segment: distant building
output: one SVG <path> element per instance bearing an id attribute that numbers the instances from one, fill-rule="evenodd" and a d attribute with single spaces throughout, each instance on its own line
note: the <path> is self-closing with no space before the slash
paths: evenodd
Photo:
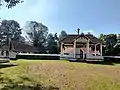
<path id="1" fill-rule="evenodd" d="M 86 59 L 84 60 L 89 59 L 97 59 L 95 60 L 99 59 L 103 59 L 102 52 L 102 41 L 97 38 L 91 34 L 85 34 L 81 33 L 83 34 L 68 34 L 64 39 L 60 41 L 61 43 L 61 58 L 66 58 L 81 59 Z M 94 48 L 94 49 L 91 48 L 95 47 Z"/>
<path id="2" fill-rule="evenodd" d="M 37 53 L 38 51 L 34 46 L 23 43 L 18 42 L 14 41 L 11 41 L 11 51 L 19 53 Z"/>
<path id="3" fill-rule="evenodd" d="M 15 58 L 16 56 L 16 54 L 21 53 L 38 53 L 38 50 L 33 46 L 27 44 L 14 41 L 11 41 L 9 48 L 7 45 L 6 47 L 6 45 L 1 48 L 0 52 L 1 54 L 0 55 L 4 57 L 4 56 L 8 56 L 12 58 Z M 9 52 L 8 53 L 8 51 L 9 51 Z"/>

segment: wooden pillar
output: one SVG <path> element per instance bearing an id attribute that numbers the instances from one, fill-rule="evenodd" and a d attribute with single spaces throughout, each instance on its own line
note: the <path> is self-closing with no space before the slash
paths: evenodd
<path id="1" fill-rule="evenodd" d="M 61 58 L 63 55 L 63 43 L 61 43 Z"/>
<path id="2" fill-rule="evenodd" d="M 76 58 L 76 38 L 74 41 L 74 58 Z"/>
<path id="3" fill-rule="evenodd" d="M 102 44 L 100 44 L 100 53 L 102 57 Z"/>
<path id="4" fill-rule="evenodd" d="M 96 55 L 96 47 L 97 45 L 95 43 L 95 57 Z"/>
<path id="5" fill-rule="evenodd" d="M 86 47 L 86 58 L 90 57 L 89 56 L 89 40 L 87 40 Z"/>

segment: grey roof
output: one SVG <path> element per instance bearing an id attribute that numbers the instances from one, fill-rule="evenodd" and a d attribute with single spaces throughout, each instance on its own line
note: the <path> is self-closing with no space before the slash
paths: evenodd
<path id="1" fill-rule="evenodd" d="M 28 45 L 27 44 L 14 41 L 11 41 L 12 46 L 12 50 L 18 52 L 38 52 L 38 51 L 34 46 Z"/>

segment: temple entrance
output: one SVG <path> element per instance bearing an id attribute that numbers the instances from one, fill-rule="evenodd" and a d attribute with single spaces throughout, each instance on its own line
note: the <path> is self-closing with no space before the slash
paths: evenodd
<path id="1" fill-rule="evenodd" d="M 72 59 L 76 59 L 79 60 L 77 59 L 84 60 L 103 60 L 102 51 L 102 41 L 101 41 L 92 35 L 91 34 L 87 34 L 87 35 L 82 34 L 80 35 L 69 35 L 62 41 L 61 42 L 61 57 L 72 58 Z M 65 51 L 63 48 L 63 44 L 65 48 L 66 47 Z M 67 51 L 67 56 L 66 54 Z"/>

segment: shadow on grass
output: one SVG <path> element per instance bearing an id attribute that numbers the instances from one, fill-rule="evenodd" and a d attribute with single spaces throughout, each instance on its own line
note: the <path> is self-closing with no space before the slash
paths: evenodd
<path id="1" fill-rule="evenodd" d="M 6 68 L 16 66 L 18 65 L 8 64 L 0 64 L 0 70 L 2 68 Z"/>
<path id="2" fill-rule="evenodd" d="M 39 84 L 35 85 L 31 85 L 19 84 L 8 84 L 10 85 L 6 85 L 2 88 L 0 90 L 59 90 L 59 88 L 51 86 L 45 87 L 43 87 L 43 86 Z"/>
<path id="3" fill-rule="evenodd" d="M 102 65 L 110 65 L 114 66 L 116 64 L 120 64 L 120 60 L 106 60 L 104 61 L 69 61 L 72 62 L 85 63 L 91 64 Z"/>
<path id="4" fill-rule="evenodd" d="M 99 61 L 87 62 L 88 63 L 96 64 L 105 65 L 113 65 L 113 66 L 117 64 L 120 64 L 120 59 L 107 59 L 109 60 Z"/>
<path id="5" fill-rule="evenodd" d="M 116 63 L 110 62 L 106 61 L 108 62 L 104 61 L 93 61 L 91 62 L 85 62 L 88 63 L 92 64 L 105 65 L 110 65 L 114 66 L 115 64 Z"/>
<path id="6" fill-rule="evenodd" d="M 24 82 L 18 82 L 20 81 L 16 82 L 13 82 L 15 81 L 9 78 L 6 78 L 0 77 L 0 84 L 2 84 L 2 88 L 0 88 L 0 90 L 59 90 L 59 88 L 58 87 L 50 86 L 45 86 L 34 81 L 28 77 L 24 76 L 20 76 L 22 77 L 18 77 Z M 26 82 L 26 81 L 30 83 L 29 84 L 27 83 L 23 83 L 25 82 Z"/>

